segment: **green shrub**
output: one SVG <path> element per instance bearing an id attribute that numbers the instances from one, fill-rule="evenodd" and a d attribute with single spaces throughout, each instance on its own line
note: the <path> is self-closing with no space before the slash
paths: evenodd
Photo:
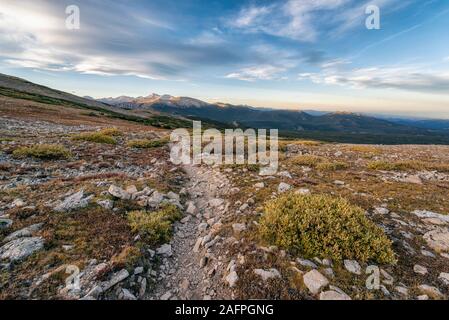
<path id="1" fill-rule="evenodd" d="M 331 258 L 338 261 L 344 259 L 354 259 L 364 262 L 371 260 L 380 263 L 395 263 L 395 258 L 390 241 L 386 236 L 381 228 L 377 226 L 365 216 L 363 209 L 352 205 L 343 198 L 336 198 L 326 195 L 298 195 L 289 193 L 270 201 L 265 206 L 265 213 L 260 222 L 259 232 L 262 238 L 270 243 L 291 251 L 302 254 L 308 257 L 314 257 Z"/>
<path id="2" fill-rule="evenodd" d="M 132 231 L 137 233 L 146 241 L 150 244 L 153 245 L 166 242 L 170 240 L 172 233 L 172 223 L 181 218 L 181 214 L 179 210 L 176 206 L 170 204 L 155 212 L 139 211 L 133 211 L 128 213 L 128 220 Z"/>
<path id="3" fill-rule="evenodd" d="M 85 132 L 87 133 L 83 133 L 75 135 L 72 139 L 78 141 L 85 141 L 99 143 L 111 144 L 115 144 L 118 142 L 112 136 L 104 134 L 100 132 Z"/>
<path id="4" fill-rule="evenodd" d="M 324 171 L 332 171 L 343 170 L 349 168 L 349 166 L 347 163 L 343 162 L 329 162 L 325 161 L 327 162 L 321 162 L 317 164 L 315 166 L 317 170 Z"/>
<path id="5" fill-rule="evenodd" d="M 367 164 L 367 168 L 373 170 L 396 171 L 423 170 L 435 170 L 441 172 L 449 172 L 449 165 L 442 163 L 436 163 L 426 162 L 414 160 L 406 160 L 404 161 L 391 162 L 383 161 L 372 161 Z"/>
<path id="6" fill-rule="evenodd" d="M 367 168 L 373 170 L 398 171 L 416 170 L 420 170 L 428 168 L 425 163 L 424 163 L 420 161 L 408 160 L 406 161 L 389 162 L 387 161 L 374 161 L 370 162 L 367 164 Z"/>
<path id="7" fill-rule="evenodd" d="M 154 148 L 164 146 L 167 142 L 168 141 L 164 139 L 156 140 L 139 139 L 135 140 L 132 140 L 128 141 L 127 146 L 131 148 L 144 148 L 142 149 L 149 148 Z"/>
<path id="8" fill-rule="evenodd" d="M 109 136 L 123 136 L 123 132 L 116 128 L 105 128 L 100 131 L 101 134 Z"/>
<path id="9" fill-rule="evenodd" d="M 326 159 L 322 157 L 313 155 L 301 155 L 290 159 L 290 162 L 295 165 L 299 165 L 315 167 L 318 163 L 325 161 Z"/>
<path id="10" fill-rule="evenodd" d="M 13 151 L 13 156 L 19 158 L 28 157 L 32 157 L 40 159 L 65 159 L 70 157 L 71 155 L 70 151 L 65 148 L 66 147 L 59 145 L 41 144 L 39 145 L 35 145 L 28 147 L 21 147 Z"/>

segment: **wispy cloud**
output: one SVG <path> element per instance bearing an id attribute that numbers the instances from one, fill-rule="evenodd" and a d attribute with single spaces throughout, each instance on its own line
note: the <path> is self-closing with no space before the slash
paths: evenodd
<path id="1" fill-rule="evenodd" d="M 269 65 L 264 65 L 260 66 L 256 66 L 245 68 L 233 73 L 226 75 L 226 78 L 233 79 L 238 79 L 244 81 L 267 80 L 272 80 L 281 78 L 280 74 L 285 71 L 285 68 Z"/>
<path id="2" fill-rule="evenodd" d="M 385 66 L 383 67 L 375 67 L 354 69 L 347 71 L 324 71 L 321 73 L 303 73 L 298 75 L 299 79 L 309 79 L 313 82 L 319 84 L 338 85 L 356 88 L 398 89 L 419 92 L 449 94 L 449 71 L 426 71 L 428 68 L 417 66 Z"/>
<path id="3" fill-rule="evenodd" d="M 157 13 L 150 10 L 138 13 L 119 2 L 110 3 L 107 10 L 96 2 L 86 2 L 79 5 L 81 10 L 81 30 L 72 31 L 65 28 L 65 3 L 39 0 L 33 1 L 25 0 L 20 2 L 2 2 L 0 9 L 0 40 L 1 46 L 0 59 L 15 66 L 51 71 L 71 71 L 83 73 L 105 75 L 132 75 L 154 79 L 178 79 L 198 66 L 204 67 L 210 65 L 234 63 L 242 60 L 242 54 L 237 54 L 222 41 L 215 31 L 201 33 L 196 37 L 187 38 L 180 32 L 176 32 L 171 24 L 161 22 L 157 17 Z"/>

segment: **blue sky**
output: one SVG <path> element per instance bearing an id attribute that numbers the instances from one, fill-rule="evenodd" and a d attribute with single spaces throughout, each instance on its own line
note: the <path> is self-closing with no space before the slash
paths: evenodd
<path id="1" fill-rule="evenodd" d="M 370 112 L 449 118 L 449 0 L 379 0 L 375 1 L 353 0 L 219 1 L 170 0 L 132 1 L 56 1 L 0 0 L 0 72 L 18 76 L 65 91 L 96 97 L 127 95 L 140 96 L 154 93 L 193 97 L 212 102 L 218 101 L 263 107 Z M 68 30 L 65 26 L 65 7 L 74 4 L 80 7 L 80 30 Z M 368 30 L 365 26 L 367 5 L 377 5 L 380 9 L 381 25 L 379 30 Z"/>

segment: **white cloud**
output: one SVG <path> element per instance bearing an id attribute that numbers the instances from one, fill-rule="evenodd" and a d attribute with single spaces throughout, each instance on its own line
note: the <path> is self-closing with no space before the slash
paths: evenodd
<path id="1" fill-rule="evenodd" d="M 339 8 L 352 0 L 305 0 L 301 1 L 293 0 L 272 5 L 268 7 L 265 6 L 259 7 L 252 6 L 241 10 L 236 18 L 231 18 L 229 25 L 247 32 L 259 32 L 281 37 L 289 38 L 302 41 L 312 41 L 316 40 L 319 34 L 318 26 L 314 24 L 318 21 L 318 16 L 325 11 L 331 11 Z"/>
<path id="2" fill-rule="evenodd" d="M 393 89 L 422 92 L 430 92 L 444 94 L 449 94 L 449 71 L 441 70 L 428 70 L 424 67 L 418 66 L 386 66 L 382 67 L 375 67 L 354 69 L 347 71 L 325 70 L 320 73 L 303 73 L 298 75 L 298 79 L 309 79 L 313 82 L 319 84 L 337 85 L 346 86 L 354 88 L 370 88 Z"/>
<path id="3" fill-rule="evenodd" d="M 234 79 L 238 79 L 244 81 L 267 80 L 272 80 L 280 78 L 280 73 L 284 72 L 285 68 L 269 65 L 264 65 L 260 66 L 256 66 L 245 68 L 233 73 L 226 75 L 226 78 Z"/>

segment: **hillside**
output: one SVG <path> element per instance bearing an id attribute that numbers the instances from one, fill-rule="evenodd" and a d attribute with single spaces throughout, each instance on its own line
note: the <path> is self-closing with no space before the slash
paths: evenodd
<path id="1" fill-rule="evenodd" d="M 378 299 L 393 300 L 414 299 L 445 299 L 449 294 L 447 262 L 449 255 L 448 229 L 449 147 L 429 145 L 390 146 L 341 144 L 299 139 L 280 139 L 279 171 L 268 176 L 259 164 L 227 165 L 175 165 L 171 163 L 167 123 L 155 122 L 156 127 L 136 116 L 128 117 L 69 100 L 9 89 L 8 94 L 0 96 L 0 299 L 79 299 L 90 300 L 249 299 L 341 300 Z M 357 121 L 345 114 L 328 115 L 335 126 L 361 126 Z M 379 287 L 366 287 L 366 270 L 377 269 L 381 278 Z M 68 276 L 79 274 L 80 287 L 67 286 Z M 279 120 L 286 116 L 279 112 Z"/>

